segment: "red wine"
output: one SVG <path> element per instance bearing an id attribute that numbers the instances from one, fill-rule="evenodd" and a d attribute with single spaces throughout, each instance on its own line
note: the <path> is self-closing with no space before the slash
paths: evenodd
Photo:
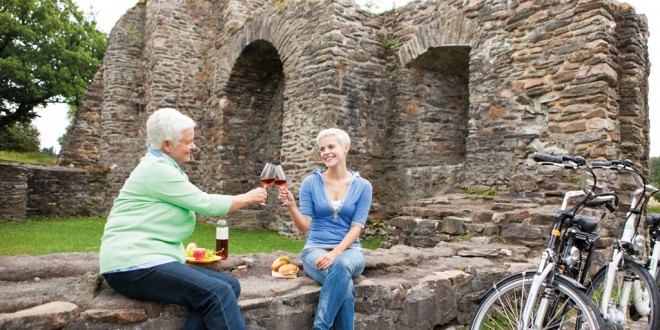
<path id="1" fill-rule="evenodd" d="M 286 179 L 275 179 L 274 183 L 278 186 L 280 187 L 284 187 L 286 185 L 287 181 Z"/>
<path id="2" fill-rule="evenodd" d="M 267 187 L 271 185 L 275 182 L 275 178 L 263 178 L 262 177 L 261 182 L 264 187 Z"/>
<path id="3" fill-rule="evenodd" d="M 223 260 L 227 260 L 228 256 L 228 227 L 227 223 L 225 219 L 220 219 L 216 226 L 216 255 L 220 256 Z"/>
<path id="4" fill-rule="evenodd" d="M 216 254 L 220 256 L 223 260 L 227 260 L 228 256 L 228 239 L 216 239 L 216 251 L 218 251 Z"/>

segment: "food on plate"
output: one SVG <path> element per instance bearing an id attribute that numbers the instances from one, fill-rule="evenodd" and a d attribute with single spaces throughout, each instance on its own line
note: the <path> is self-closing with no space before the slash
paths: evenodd
<path id="1" fill-rule="evenodd" d="M 197 245 L 196 243 L 192 242 L 187 245 L 185 250 L 187 257 L 192 258 L 196 259 L 194 260 L 209 259 L 214 258 L 216 254 L 214 249 L 210 249 L 202 248 Z"/>
<path id="2" fill-rule="evenodd" d="M 187 245 L 185 250 L 188 257 L 193 257 L 193 253 L 196 248 L 198 248 L 197 244 L 193 242 L 192 242 Z"/>
<path id="3" fill-rule="evenodd" d="M 279 267 L 278 272 L 280 274 L 285 277 L 292 278 L 298 277 L 297 276 L 297 272 L 298 274 L 299 269 L 296 265 L 292 264 L 286 264 Z"/>
<path id="4" fill-rule="evenodd" d="M 204 248 L 197 248 L 193 250 L 193 258 L 197 260 L 205 259 L 206 257 L 206 249 Z"/>
<path id="5" fill-rule="evenodd" d="M 276 258 L 273 262 L 271 266 L 271 270 L 273 271 L 277 271 L 281 266 L 286 264 L 290 264 L 290 258 L 285 256 L 281 256 L 281 257 Z"/>

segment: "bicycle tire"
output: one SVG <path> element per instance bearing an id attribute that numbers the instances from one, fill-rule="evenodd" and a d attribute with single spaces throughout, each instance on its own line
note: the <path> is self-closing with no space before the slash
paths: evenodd
<path id="1" fill-rule="evenodd" d="M 494 285 L 484 296 L 470 323 L 470 329 L 519 329 L 520 325 L 523 306 L 532 283 L 535 271 L 528 271 L 511 275 Z M 586 294 L 569 280 L 559 276 L 555 276 L 552 285 L 556 300 L 554 307 L 549 309 L 553 315 L 546 315 L 546 324 L 543 329 L 580 329 L 587 330 L 604 329 L 604 325 L 595 305 L 590 300 Z M 565 311 L 565 307 L 570 308 L 570 312 Z"/>
<path id="2" fill-rule="evenodd" d="M 635 329 L 639 328 L 648 329 L 660 329 L 660 292 L 656 283 L 648 270 L 643 266 L 634 262 L 626 261 L 622 266 L 617 269 L 617 273 L 610 301 L 616 302 L 616 313 L 625 313 L 626 317 L 626 324 L 622 326 L 627 329 Z M 650 312 L 648 316 L 640 316 L 637 312 L 631 296 L 628 304 L 625 308 L 619 307 L 621 298 L 618 294 L 622 285 L 624 276 L 631 276 L 640 281 L 641 288 L 648 292 L 649 300 Z M 599 269 L 593 277 L 587 289 L 587 293 L 591 298 L 593 303 L 600 308 L 602 294 L 608 266 L 606 265 Z M 615 327 L 615 321 L 605 318 L 604 323 L 609 328 Z"/>

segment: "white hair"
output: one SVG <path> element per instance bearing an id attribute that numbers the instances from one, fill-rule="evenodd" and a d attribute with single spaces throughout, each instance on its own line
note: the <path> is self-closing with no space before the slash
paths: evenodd
<path id="1" fill-rule="evenodd" d="M 336 128 L 328 128 L 330 129 L 321 130 L 323 131 L 319 132 L 316 138 L 317 145 L 320 145 L 320 141 L 325 137 L 330 136 L 334 136 L 338 139 L 341 146 L 343 147 L 349 145 L 350 145 L 350 138 L 348 134 L 343 130 Z"/>
<path id="2" fill-rule="evenodd" d="M 195 127 L 195 122 L 189 117 L 172 108 L 161 108 L 153 113 L 148 119 L 146 123 L 147 145 L 156 150 L 161 150 L 163 142 L 166 140 L 170 142 L 175 147 L 183 137 L 183 134 L 185 130 Z"/>

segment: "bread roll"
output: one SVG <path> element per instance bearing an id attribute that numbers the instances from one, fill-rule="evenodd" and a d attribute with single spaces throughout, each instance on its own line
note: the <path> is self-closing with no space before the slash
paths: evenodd
<path id="1" fill-rule="evenodd" d="M 271 268 L 272 271 L 278 271 L 278 270 L 282 265 L 289 264 L 291 259 L 285 256 L 281 256 L 281 257 L 276 258 L 274 262 L 272 263 Z"/>
<path id="2" fill-rule="evenodd" d="M 278 272 L 282 275 L 286 277 L 292 278 L 296 277 L 299 270 L 299 269 L 296 265 L 292 264 L 286 264 L 279 267 Z"/>

